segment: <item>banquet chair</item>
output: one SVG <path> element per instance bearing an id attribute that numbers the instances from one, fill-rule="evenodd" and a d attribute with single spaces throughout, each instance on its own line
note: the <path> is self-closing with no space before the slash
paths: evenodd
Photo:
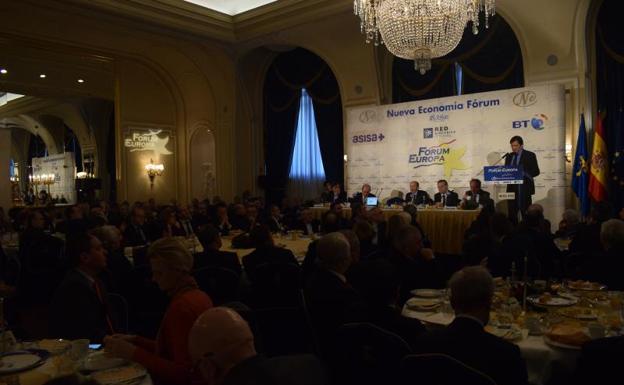
<path id="1" fill-rule="evenodd" d="M 402 338 L 397 335 L 370 323 L 350 323 L 342 326 L 337 333 L 336 343 L 333 349 L 333 353 L 329 353 L 327 357 L 335 377 L 335 383 L 350 385 L 360 385 L 397 384 L 400 377 L 398 376 L 401 359 L 412 352 L 410 347 Z"/>
<path id="2" fill-rule="evenodd" d="M 237 273 L 229 269 L 218 267 L 212 267 L 210 266 L 196 270 L 193 274 L 200 288 L 210 296 L 215 306 L 238 299 L 238 293 L 240 278 Z"/>
<path id="3" fill-rule="evenodd" d="M 300 301 L 299 294 L 302 288 L 302 276 L 301 269 L 298 265 L 291 263 L 266 263 L 258 266 L 255 273 L 255 277 L 252 286 L 253 286 L 254 304 L 258 307 L 298 307 Z"/>
<path id="4" fill-rule="evenodd" d="M 454 385 L 459 384 L 482 385 L 496 385 L 496 382 L 490 377 L 484 373 L 479 371 L 448 355 L 436 353 L 428 354 L 415 354 L 404 357 L 401 363 L 400 371 L 403 384 L 434 385 Z"/>
<path id="5" fill-rule="evenodd" d="M 304 308 L 300 306 L 294 307 L 282 307 L 260 308 L 255 310 L 255 320 L 256 320 L 261 343 L 262 353 L 270 357 L 285 355 L 307 353 L 317 353 L 317 349 L 314 332 L 307 316 Z"/>

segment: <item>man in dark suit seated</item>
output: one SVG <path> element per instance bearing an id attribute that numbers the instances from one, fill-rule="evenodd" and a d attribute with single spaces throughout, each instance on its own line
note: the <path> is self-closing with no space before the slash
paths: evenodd
<path id="1" fill-rule="evenodd" d="M 243 204 L 235 204 L 233 210 L 233 215 L 230 221 L 232 225 L 232 229 L 237 230 L 241 230 L 247 232 L 251 229 L 251 223 L 248 216 L 247 209 Z"/>
<path id="2" fill-rule="evenodd" d="M 146 246 L 148 243 L 147 231 L 145 227 L 146 217 L 145 210 L 139 206 L 134 206 L 131 211 L 130 221 L 123 235 L 125 247 L 131 247 Z"/>
<path id="3" fill-rule="evenodd" d="M 230 231 L 233 227 L 229 220 L 228 212 L 227 207 L 224 203 L 221 203 L 216 206 L 215 214 L 215 218 L 213 224 L 219 231 L 221 235 L 228 235 Z"/>
<path id="4" fill-rule="evenodd" d="M 461 203 L 461 207 L 465 209 L 476 209 L 480 207 L 493 211 L 494 209 L 494 202 L 490 197 L 490 193 L 486 191 L 481 189 L 481 181 L 475 178 L 470 180 L 470 190 L 466 191 L 463 198 Z"/>
<path id="5" fill-rule="evenodd" d="M 218 267 L 231 270 L 240 275 L 242 271 L 241 265 L 238 257 L 236 253 L 232 252 L 221 251 L 222 243 L 219 230 L 215 227 L 211 225 L 206 225 L 198 235 L 198 239 L 204 250 L 201 254 L 195 255 L 194 262 L 194 270 L 196 270 L 207 267 Z"/>
<path id="6" fill-rule="evenodd" d="M 366 205 L 368 196 L 369 197 L 376 197 L 376 195 L 375 195 L 370 192 L 372 187 L 368 184 L 364 184 L 362 187 L 361 192 L 356 193 L 352 199 L 352 203 L 361 203 L 362 205 Z"/>
<path id="7" fill-rule="evenodd" d="M 113 318 L 109 312 L 106 289 L 97 276 L 106 268 L 106 253 L 100 241 L 94 236 L 84 233 L 75 235 L 67 240 L 67 256 L 73 268 L 67 274 L 55 293 L 49 309 L 50 321 L 50 333 L 52 337 L 70 339 L 88 339 L 94 342 L 101 342 L 106 335 L 112 335 L 114 331 Z"/>
<path id="8" fill-rule="evenodd" d="M 427 205 L 431 203 L 431 199 L 428 193 L 423 190 L 419 190 L 419 182 L 413 180 L 410 184 L 410 192 L 407 193 L 405 199 L 405 204 L 422 205 Z"/>
<path id="9" fill-rule="evenodd" d="M 507 192 L 515 192 L 515 199 L 508 201 L 508 211 L 510 219 L 514 225 L 518 223 L 518 210 L 523 217 L 528 208 L 532 203 L 532 195 L 535 194 L 535 187 L 534 178 L 540 175 L 540 172 L 537 159 L 536 154 L 523 148 L 523 138 L 519 136 L 513 136 L 510 141 L 512 152 L 505 159 L 505 166 L 511 166 L 520 167 L 523 172 L 523 184 L 511 184 L 507 186 Z"/>
<path id="10" fill-rule="evenodd" d="M 430 249 L 423 249 L 422 233 L 415 227 L 410 225 L 405 225 L 399 229 L 393 236 L 391 247 L 387 250 L 386 255 L 387 260 L 394 265 L 400 276 L 400 288 L 399 303 L 402 304 L 411 296 L 410 291 L 417 288 L 437 288 L 445 286 L 441 278 L 440 267 Z"/>
<path id="11" fill-rule="evenodd" d="M 352 263 L 350 246 L 346 237 L 342 234 L 335 232 L 326 235 L 318 241 L 316 247 L 318 268 L 313 272 L 306 283 L 305 292 L 311 317 L 321 344 L 321 348 L 325 353 L 329 353 L 337 330 L 342 325 L 347 322 L 361 320 L 363 316 L 363 303 L 359 295 L 348 283 L 345 274 Z"/>
<path id="12" fill-rule="evenodd" d="M 383 258 L 360 262 L 349 270 L 348 277 L 354 288 L 361 294 L 367 305 L 367 320 L 372 323 L 401 337 L 411 346 L 416 346 L 418 337 L 426 331 L 422 323 L 416 319 L 401 316 L 401 308 L 398 304 L 400 285 L 400 276 L 393 265 Z"/>
<path id="13" fill-rule="evenodd" d="M 328 383 L 324 367 L 318 359 L 312 355 L 296 355 L 268 358 L 256 352 L 254 336 L 248 323 L 237 313 L 232 309 L 225 307 L 215 307 L 203 313 L 195 322 L 190 332 L 189 339 L 189 355 L 198 371 L 197 373 L 206 384 L 239 385 L 324 385 Z"/>
<path id="14" fill-rule="evenodd" d="M 611 219 L 602 223 L 600 236 L 604 252 L 597 251 L 592 255 L 592 259 L 585 262 L 581 270 L 581 278 L 599 282 L 606 285 L 611 290 L 615 290 L 619 291 L 624 290 L 624 260 L 622 257 L 624 254 L 624 221 L 617 219 Z"/>
<path id="15" fill-rule="evenodd" d="M 336 203 L 346 203 L 347 201 L 347 196 L 345 191 L 343 191 L 341 185 L 338 183 L 334 183 L 332 187 L 332 194 L 331 194 L 329 202 L 333 204 Z"/>
<path id="16" fill-rule="evenodd" d="M 333 185 L 330 181 L 325 181 L 323 184 L 323 191 L 320 198 L 321 203 L 330 203 L 332 200 L 333 193 L 332 189 Z"/>
<path id="17" fill-rule="evenodd" d="M 573 381 L 570 382 L 575 385 L 601 384 L 602 385 L 615 385 L 621 383 L 621 373 L 622 357 L 624 357 L 624 336 L 602 338 L 587 342 L 583 345 L 581 353 L 578 359 Z"/>
<path id="18" fill-rule="evenodd" d="M 517 346 L 491 334 L 485 331 L 484 327 L 488 324 L 494 290 L 494 285 L 492 277 L 486 269 L 480 266 L 470 266 L 455 273 L 449 282 L 449 286 L 451 293 L 451 304 L 455 312 L 455 320 L 445 329 L 431 332 L 425 335 L 420 339 L 415 347 L 415 353 L 440 353 L 448 355 L 489 376 L 498 384 L 512 385 L 517 384 L 527 384 L 528 378 L 526 365 Z"/>
<path id="19" fill-rule="evenodd" d="M 320 233 L 320 221 L 314 219 L 313 212 L 309 209 L 305 209 L 301 212 L 299 221 L 294 228 L 297 230 L 303 231 L 304 235 L 310 235 Z"/>
<path id="20" fill-rule="evenodd" d="M 434 202 L 436 207 L 457 207 L 460 203 L 459 199 L 458 194 L 454 192 L 449 190 L 447 181 L 443 179 L 437 182 L 437 187 L 439 192 L 434 195 Z"/>
<path id="21" fill-rule="evenodd" d="M 195 231 L 188 206 L 183 206 L 178 209 L 177 215 L 178 221 L 182 230 L 184 236 L 187 237 L 194 235 Z"/>
<path id="22" fill-rule="evenodd" d="M 266 222 L 269 228 L 272 233 L 285 233 L 287 229 L 283 221 L 282 215 L 280 209 L 277 205 L 271 205 L 270 210 L 270 215 Z"/>
<path id="23" fill-rule="evenodd" d="M 77 205 L 73 205 L 65 208 L 65 214 L 66 218 L 63 222 L 59 223 L 56 227 L 56 231 L 65 234 L 70 234 L 84 231 L 87 227 L 88 223 L 84 218 L 83 211 Z"/>
<path id="24" fill-rule="evenodd" d="M 249 280 L 253 283 L 255 279 L 257 270 L 260 265 L 267 264 L 286 264 L 291 263 L 296 265 L 297 261 L 291 250 L 275 246 L 271 233 L 267 226 L 261 225 L 253 228 L 250 233 L 250 238 L 255 250 L 243 258 L 243 265 Z"/>

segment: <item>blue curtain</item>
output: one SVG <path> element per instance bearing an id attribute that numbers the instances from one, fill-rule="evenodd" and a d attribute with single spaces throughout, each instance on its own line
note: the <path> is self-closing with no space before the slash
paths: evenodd
<path id="1" fill-rule="evenodd" d="M 317 198 L 319 192 L 318 190 L 325 178 L 325 173 L 320 148 L 315 117 L 313 104 L 311 99 L 305 89 L 301 89 L 301 94 L 294 146 L 293 149 L 289 176 L 288 195 L 309 200 Z"/>
<path id="2" fill-rule="evenodd" d="M 621 0 L 605 0 L 602 4 L 597 18 L 596 31 L 597 94 L 598 110 L 605 114 L 604 123 L 609 156 L 611 174 L 608 198 L 614 207 L 618 211 L 624 207 L 624 36 L 621 25 Z"/>
<path id="3" fill-rule="evenodd" d="M 297 49 L 279 54 L 268 69 L 264 84 L 264 124 L 266 164 L 266 201 L 273 203 L 279 203 L 285 195 L 288 184 L 301 98 L 301 91 L 304 87 L 312 102 L 317 129 L 323 167 L 328 180 L 343 182 L 343 121 L 341 100 L 339 87 L 336 79 L 328 65 L 319 57 L 313 53 L 301 48 Z"/>

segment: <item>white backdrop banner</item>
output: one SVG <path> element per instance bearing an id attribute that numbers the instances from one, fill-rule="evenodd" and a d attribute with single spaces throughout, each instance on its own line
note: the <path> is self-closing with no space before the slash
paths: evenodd
<path id="1" fill-rule="evenodd" d="M 384 198 L 389 196 L 392 190 L 409 191 L 409 181 L 418 180 L 420 188 L 432 194 L 437 192 L 436 182 L 440 179 L 448 180 L 450 188 L 455 190 L 461 197 L 468 188 L 470 179 L 474 177 L 483 180 L 483 167 L 495 164 L 510 148 L 509 140 L 516 134 L 524 138 L 524 148 L 536 153 L 541 173 L 535 180 L 536 190 L 532 202 L 542 204 L 546 210 L 546 216 L 556 225 L 564 208 L 565 174 L 565 142 L 564 88 L 559 85 L 538 86 L 381 106 L 358 107 L 347 109 L 345 145 L 347 157 L 347 191 L 349 195 L 359 191 L 363 183 L 370 183 L 373 192 Z M 484 189 L 496 194 L 505 188 L 484 185 Z"/>

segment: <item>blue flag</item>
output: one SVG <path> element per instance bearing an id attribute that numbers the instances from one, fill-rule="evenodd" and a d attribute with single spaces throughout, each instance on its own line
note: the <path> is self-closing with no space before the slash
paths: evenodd
<path id="1" fill-rule="evenodd" d="M 580 200 L 581 214 L 586 217 L 589 213 L 590 204 L 588 191 L 589 173 L 589 163 L 587 147 L 587 142 L 584 116 L 582 113 L 577 142 L 572 174 L 572 189 Z"/>

